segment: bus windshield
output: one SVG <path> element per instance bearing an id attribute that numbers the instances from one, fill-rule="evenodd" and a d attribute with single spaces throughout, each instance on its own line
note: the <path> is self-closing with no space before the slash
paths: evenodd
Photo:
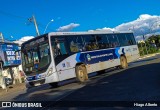
<path id="1" fill-rule="evenodd" d="M 35 74 L 33 73 L 37 74 L 37 72 L 42 72 L 46 71 L 46 70 L 49 65 L 51 61 L 49 48 L 49 44 L 47 43 L 40 43 L 40 44 L 32 46 L 28 48 L 28 47 L 22 50 L 22 58 L 23 62 L 22 65 L 25 73 L 28 74 Z"/>

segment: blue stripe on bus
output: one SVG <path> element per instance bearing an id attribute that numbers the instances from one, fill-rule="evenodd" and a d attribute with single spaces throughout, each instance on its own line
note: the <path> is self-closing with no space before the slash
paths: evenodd
<path id="1" fill-rule="evenodd" d="M 79 62 L 81 62 L 79 58 L 80 58 L 81 53 L 79 53 L 81 52 L 77 53 L 76 57 L 76 61 Z"/>
<path id="2" fill-rule="evenodd" d="M 122 48 L 122 52 L 125 56 L 124 48 Z"/>
<path id="3" fill-rule="evenodd" d="M 78 62 L 82 62 L 86 64 L 91 64 L 98 63 L 100 60 L 101 62 L 110 60 L 120 58 L 120 54 L 118 52 L 120 48 L 118 46 L 118 48 L 106 50 L 96 51 L 89 52 L 83 53 L 77 53 L 76 57 L 76 61 Z"/>
<path id="4" fill-rule="evenodd" d="M 120 49 L 120 47 L 117 47 L 115 50 L 115 54 L 116 54 L 118 58 L 120 58 L 120 54 L 118 52 Z"/>

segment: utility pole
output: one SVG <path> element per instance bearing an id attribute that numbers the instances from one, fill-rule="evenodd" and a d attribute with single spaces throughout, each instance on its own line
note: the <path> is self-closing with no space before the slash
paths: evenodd
<path id="1" fill-rule="evenodd" d="M 145 39 L 145 35 L 143 35 L 143 39 L 145 44 L 145 48 L 148 56 L 148 52 Z"/>
<path id="2" fill-rule="evenodd" d="M 35 16 L 33 14 L 32 18 L 28 19 L 29 21 L 34 23 L 37 35 L 38 37 L 40 34 L 38 28 L 38 27 Z"/>
<path id="3" fill-rule="evenodd" d="M 32 16 L 34 24 L 36 29 L 37 35 L 38 37 L 40 34 L 38 28 L 38 26 L 34 15 Z"/>

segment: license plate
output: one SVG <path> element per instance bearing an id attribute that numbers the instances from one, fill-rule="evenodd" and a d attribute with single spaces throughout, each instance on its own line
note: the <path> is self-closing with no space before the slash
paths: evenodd
<path id="1" fill-rule="evenodd" d="M 41 78 L 41 75 L 36 75 L 35 78 L 36 76 L 36 80 Z"/>
<path id="2" fill-rule="evenodd" d="M 40 85 L 40 83 L 36 83 L 33 85 L 38 86 Z"/>

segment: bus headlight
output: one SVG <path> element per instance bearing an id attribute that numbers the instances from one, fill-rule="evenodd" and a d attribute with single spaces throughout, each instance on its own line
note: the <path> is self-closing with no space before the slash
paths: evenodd
<path id="1" fill-rule="evenodd" d="M 47 74 L 47 76 L 50 76 L 53 72 L 53 68 L 50 68 Z"/>

